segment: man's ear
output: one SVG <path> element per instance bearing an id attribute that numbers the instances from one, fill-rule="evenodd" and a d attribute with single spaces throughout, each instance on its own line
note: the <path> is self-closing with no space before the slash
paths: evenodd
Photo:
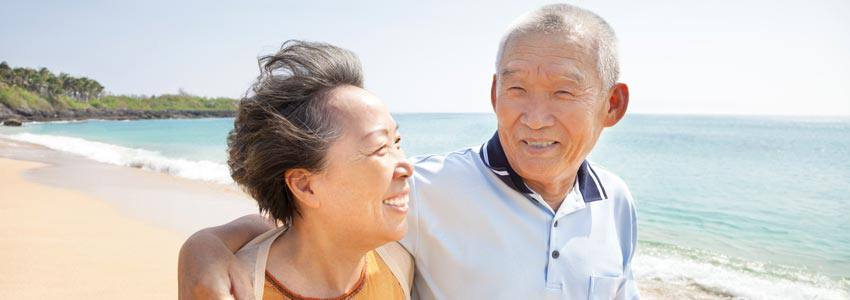
<path id="1" fill-rule="evenodd" d="M 497 79 L 497 75 L 493 73 L 493 77 L 491 87 L 491 104 L 495 112 L 496 98 L 496 91 Z"/>
<path id="2" fill-rule="evenodd" d="M 313 174 L 305 169 L 291 169 L 284 172 L 283 179 L 285 183 L 294 196 L 295 200 L 303 207 L 317 208 L 321 206 L 321 201 L 317 200 L 313 185 Z"/>
<path id="3" fill-rule="evenodd" d="M 627 110 L 629 102 L 629 95 L 628 86 L 623 83 L 616 83 L 609 91 L 610 97 L 607 99 L 608 103 L 608 108 L 605 119 L 604 127 L 611 127 L 618 123 L 624 116 Z"/>

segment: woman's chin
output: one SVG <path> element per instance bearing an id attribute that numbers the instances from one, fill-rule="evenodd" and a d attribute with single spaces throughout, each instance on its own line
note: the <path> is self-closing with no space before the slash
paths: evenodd
<path id="1" fill-rule="evenodd" d="M 385 227 L 386 229 L 385 231 L 388 242 L 401 240 L 405 236 L 407 232 L 407 227 L 406 218 L 403 218 L 399 221 L 387 222 Z"/>

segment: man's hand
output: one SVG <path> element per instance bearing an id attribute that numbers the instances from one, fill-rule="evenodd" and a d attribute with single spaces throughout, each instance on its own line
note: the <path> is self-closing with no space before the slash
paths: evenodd
<path id="1" fill-rule="evenodd" d="M 251 284 L 251 274 L 240 264 L 234 253 L 250 240 L 268 230 L 273 229 L 273 224 L 260 215 L 247 215 L 224 225 L 204 229 L 194 234 L 185 242 L 180 251 L 178 266 L 178 273 L 179 299 L 187 300 L 192 299 L 235 299 L 240 300 L 253 299 L 253 288 Z"/>

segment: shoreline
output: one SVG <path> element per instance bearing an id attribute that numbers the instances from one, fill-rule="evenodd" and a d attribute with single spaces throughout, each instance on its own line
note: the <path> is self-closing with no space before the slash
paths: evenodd
<path id="1" fill-rule="evenodd" d="M 207 227 L 220 225 L 247 214 L 257 213 L 256 203 L 234 185 L 225 185 L 207 181 L 195 180 L 175 176 L 151 170 L 103 163 L 78 155 L 52 149 L 39 145 L 0 137 L 0 158 L 43 163 L 45 167 L 25 171 L 21 175 L 30 182 L 47 186 L 78 191 L 113 205 L 122 213 L 127 216 L 177 232 L 186 237 L 198 230 Z M 203 207 L 203 214 L 196 213 L 199 207 Z"/>

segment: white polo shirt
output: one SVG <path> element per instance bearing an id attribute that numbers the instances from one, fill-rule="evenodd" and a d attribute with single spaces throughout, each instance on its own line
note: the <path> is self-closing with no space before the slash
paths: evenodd
<path id="1" fill-rule="evenodd" d="M 498 138 L 496 134 L 480 148 L 469 148 L 447 154 L 414 158 L 415 174 L 411 181 L 411 199 L 408 217 L 409 231 L 402 243 L 414 257 L 416 265 L 414 295 L 420 299 L 638 299 L 639 295 L 630 268 L 636 245 L 636 217 L 632 198 L 624 182 L 612 173 L 585 161 L 578 171 L 575 186 L 558 210 L 554 211 L 535 193 L 531 191 L 509 165 Z"/>

